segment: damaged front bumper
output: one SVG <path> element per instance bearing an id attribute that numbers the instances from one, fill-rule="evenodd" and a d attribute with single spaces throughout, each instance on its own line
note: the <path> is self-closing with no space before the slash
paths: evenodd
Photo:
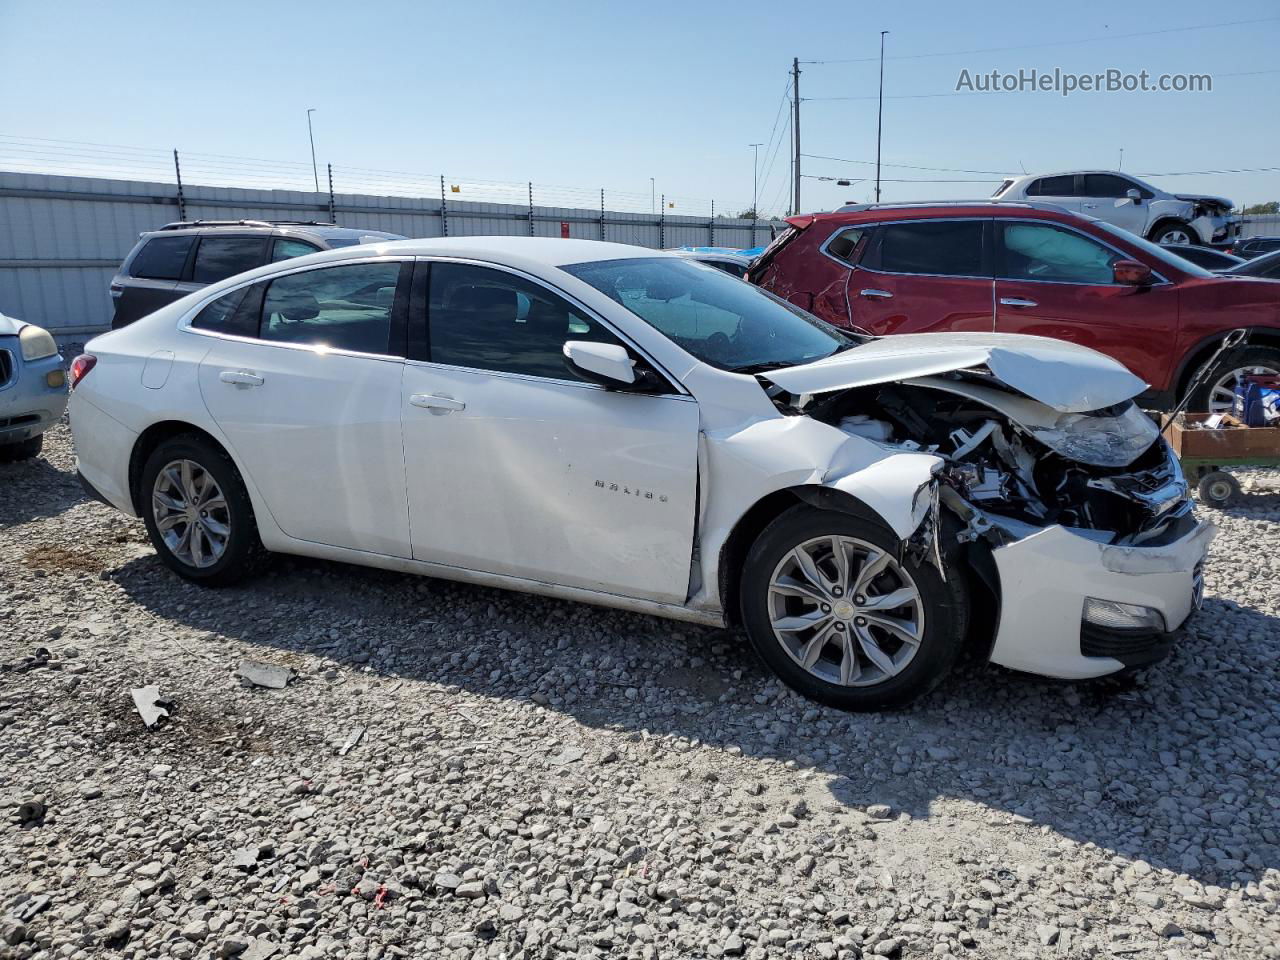
<path id="1" fill-rule="evenodd" d="M 1169 651 L 1170 633 L 1182 625 L 1201 600 L 1203 562 L 1216 529 L 1208 523 L 1197 523 L 1177 540 L 1157 546 L 1110 545 L 1072 529 L 1055 524 L 995 548 L 992 553 L 1000 577 L 1001 611 L 990 661 L 1010 668 L 1063 679 L 1088 679 L 1151 662 Z M 1163 629 L 1116 629 L 1085 621 L 1086 603 L 1091 599 L 1149 611 Z"/>

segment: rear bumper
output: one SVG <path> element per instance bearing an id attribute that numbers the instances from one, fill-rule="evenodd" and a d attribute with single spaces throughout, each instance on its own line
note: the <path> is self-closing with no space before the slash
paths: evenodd
<path id="1" fill-rule="evenodd" d="M 70 421 L 75 447 L 77 471 L 91 496 L 131 516 L 136 515 L 129 488 L 129 462 L 138 434 L 99 409 L 78 392 L 72 395 L 70 406 Z"/>
<path id="2" fill-rule="evenodd" d="M 1172 544 L 1148 547 L 1108 546 L 1056 525 L 992 551 L 1000 577 L 1002 605 L 991 661 L 1011 668 L 1063 679 L 1080 679 L 1100 676 L 1153 662 L 1170 652 L 1173 632 L 1188 618 L 1199 599 L 1199 571 L 1216 529 L 1203 522 Z M 1087 597 L 1159 610 L 1166 630 L 1154 632 L 1104 630 L 1081 621 Z"/>

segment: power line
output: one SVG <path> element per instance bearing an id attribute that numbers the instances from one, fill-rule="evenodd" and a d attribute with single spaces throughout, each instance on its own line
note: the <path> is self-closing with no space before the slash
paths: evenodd
<path id="1" fill-rule="evenodd" d="M 987 174 L 1004 176 L 1007 171 L 940 167 L 900 164 L 884 162 L 881 166 L 937 172 Z M 804 154 L 801 155 L 811 159 L 818 159 L 862 165 L 875 166 L 875 160 L 860 160 L 822 155 Z"/>
<path id="2" fill-rule="evenodd" d="M 1254 19 L 1169 28 L 1158 30 L 1099 36 L 1084 38 L 1005 46 L 896 56 L 886 59 L 897 60 L 918 60 L 1021 50 L 1084 44 L 1103 41 L 1118 40 L 1183 32 L 1271 22 L 1278 21 L 1280 17 L 1266 17 Z M 817 65 L 851 63 L 878 62 L 878 57 L 835 59 L 802 61 L 802 63 Z"/>

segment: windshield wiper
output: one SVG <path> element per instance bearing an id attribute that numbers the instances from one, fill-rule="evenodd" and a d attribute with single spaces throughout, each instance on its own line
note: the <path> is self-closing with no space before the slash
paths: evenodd
<path id="1" fill-rule="evenodd" d="M 752 374 L 794 366 L 809 362 L 811 360 L 803 360 L 799 361 L 769 361 L 738 366 L 727 368 L 732 372 L 747 374 Z"/>

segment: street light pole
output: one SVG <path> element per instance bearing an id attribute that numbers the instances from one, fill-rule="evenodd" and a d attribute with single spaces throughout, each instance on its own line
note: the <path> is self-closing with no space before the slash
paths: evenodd
<path id="1" fill-rule="evenodd" d="M 881 188 L 881 146 L 883 103 L 884 50 L 884 39 L 889 31 L 880 31 L 880 66 L 877 127 L 876 173 L 875 196 L 876 202 L 880 202 Z"/>
<path id="2" fill-rule="evenodd" d="M 656 207 L 655 178 L 650 177 L 651 185 L 651 214 L 656 214 Z"/>
<path id="3" fill-rule="evenodd" d="M 763 144 L 757 143 L 753 143 L 748 145 L 753 148 L 753 201 L 752 206 L 753 218 L 758 219 L 758 147 Z"/>
<path id="4" fill-rule="evenodd" d="M 315 192 L 319 193 L 318 176 L 318 171 L 316 163 L 315 151 L 311 115 L 317 108 L 310 108 L 306 111 L 307 117 L 309 138 L 311 146 L 311 152 L 313 167 L 313 174 L 315 186 Z"/>

